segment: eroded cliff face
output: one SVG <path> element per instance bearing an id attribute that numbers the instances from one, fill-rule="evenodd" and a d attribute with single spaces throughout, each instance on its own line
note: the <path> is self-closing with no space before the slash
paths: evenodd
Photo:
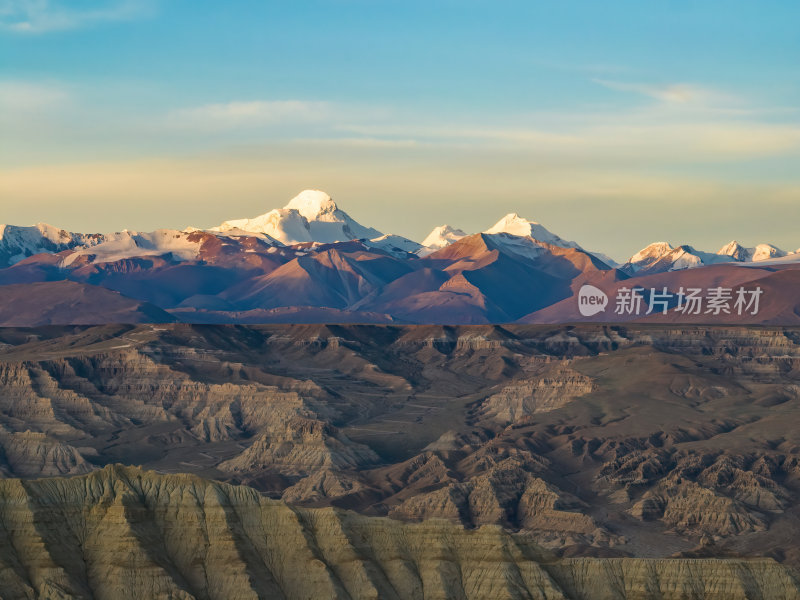
<path id="1" fill-rule="evenodd" d="M 482 404 L 483 416 L 491 418 L 501 425 L 507 425 L 524 422 L 537 413 L 546 412 L 560 408 L 577 398 L 590 393 L 593 388 L 592 379 L 569 367 L 567 360 L 544 364 L 536 369 L 536 374 L 503 386 L 500 391 L 487 398 Z"/>
<path id="2" fill-rule="evenodd" d="M 256 474 L 268 469 L 273 469 L 295 475 L 305 475 L 325 469 L 337 470 L 362 468 L 380 461 L 379 457 L 367 446 L 354 443 L 332 426 L 320 420 L 304 417 L 294 416 L 287 419 L 268 424 L 245 451 L 233 458 L 220 464 L 218 468 L 227 472 L 247 474 Z"/>
<path id="3" fill-rule="evenodd" d="M 440 520 L 411 525 L 386 518 L 370 518 L 332 508 L 303 510 L 264 497 L 251 488 L 216 483 L 189 475 L 165 475 L 130 467 L 110 466 L 85 476 L 25 481 L 10 479 L 0 481 L 0 525 L 4 536 L 0 545 L 0 589 L 4 598 L 182 599 L 281 598 L 372 598 L 404 600 L 451 599 L 544 599 L 779 600 L 799 597 L 800 587 L 792 571 L 772 560 L 714 560 L 558 559 L 540 548 L 526 534 L 511 534 L 494 525 L 467 530 Z"/>

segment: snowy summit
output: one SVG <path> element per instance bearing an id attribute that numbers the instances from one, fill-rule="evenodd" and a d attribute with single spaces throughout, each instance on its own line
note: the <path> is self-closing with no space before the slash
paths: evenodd
<path id="1" fill-rule="evenodd" d="M 751 248 L 745 247 L 734 240 L 729 243 L 719 250 L 718 254 L 732 257 L 735 260 L 741 262 L 759 262 L 765 260 L 784 257 L 787 253 L 774 245 L 763 243 Z"/>
<path id="2" fill-rule="evenodd" d="M 283 209 L 275 209 L 254 218 L 227 221 L 209 231 L 217 232 L 265 234 L 285 244 L 293 244 L 307 242 L 332 243 L 357 239 L 373 239 L 381 236 L 382 232 L 361 225 L 340 209 L 327 193 L 317 190 L 306 190 L 295 196 Z"/>
<path id="3" fill-rule="evenodd" d="M 445 247 L 468 235 L 462 230 L 445 224 L 441 226 L 434 228 L 428 236 L 423 240 L 422 245 L 433 250 L 437 250 Z"/>
<path id="4" fill-rule="evenodd" d="M 548 230 L 538 222 L 528 220 L 521 217 L 515 213 L 509 213 L 484 233 L 491 234 L 503 233 L 523 237 L 530 237 L 537 241 L 560 247 L 581 249 L 576 242 L 566 240 Z"/>

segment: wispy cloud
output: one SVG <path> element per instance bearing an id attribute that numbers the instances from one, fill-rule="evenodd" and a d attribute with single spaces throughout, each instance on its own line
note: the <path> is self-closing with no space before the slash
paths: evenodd
<path id="1" fill-rule="evenodd" d="M 44 109 L 58 108 L 69 102 L 71 95 L 65 88 L 56 85 L 24 81 L 0 80 L 0 110 L 7 114 L 12 113 L 29 112 Z"/>
<path id="2" fill-rule="evenodd" d="M 800 125 L 728 121 L 681 121 L 665 122 L 598 118 L 579 125 L 559 130 L 531 127 L 500 126 L 496 127 L 479 127 L 460 124 L 425 126 L 368 125 L 351 127 L 351 131 L 379 139 L 391 139 L 403 135 L 423 144 L 469 148 L 478 152 L 495 152 L 506 151 L 535 156 L 542 160 L 571 160 L 578 164 L 607 164 L 613 161 L 652 165 L 714 163 L 754 159 L 772 156 L 798 155 L 800 151 Z"/>
<path id="3" fill-rule="evenodd" d="M 249 127 L 280 124 L 324 121 L 330 119 L 333 109 L 329 103 L 297 100 L 258 100 L 256 101 L 236 101 L 224 103 L 217 103 L 179 109 L 171 112 L 167 119 L 171 124 L 181 127 L 205 130 L 220 130 L 243 127 Z"/>
<path id="4" fill-rule="evenodd" d="M 787 160 L 800 158 L 800 123 L 795 112 L 774 113 L 769 106 L 752 108 L 745 99 L 739 99 L 740 113 L 719 108 L 725 95 L 701 86 L 619 84 L 622 91 L 654 99 L 639 106 L 602 106 L 584 110 L 541 111 L 498 115 L 482 113 L 456 115 L 363 103 L 346 103 L 322 99 L 240 98 L 229 101 L 189 104 L 172 110 L 137 102 L 136 89 L 125 89 L 124 110 L 112 102 L 122 94 L 118 89 L 100 97 L 91 88 L 50 81 L 0 81 L 0 123 L 10 142 L 0 156 L 8 164 L 24 165 L 33 160 L 102 156 L 111 153 L 121 156 L 152 156 L 153 151 L 172 155 L 218 148 L 257 148 L 271 143 L 289 150 L 303 145 L 351 152 L 359 148 L 413 162 L 440 153 L 486 160 L 499 155 L 512 162 L 527 161 L 557 169 L 567 166 L 574 168 L 682 169 L 717 168 L 736 163 L 753 169 L 765 159 L 776 158 L 776 168 L 782 169 Z"/>
<path id="5" fill-rule="evenodd" d="M 628 66 L 619 64 L 605 63 L 592 63 L 588 62 L 580 63 L 560 61 L 550 59 L 536 58 L 532 58 L 529 62 L 541 68 L 569 73 L 578 73 L 586 75 L 591 75 L 599 77 L 606 76 L 618 76 L 631 73 L 632 69 Z"/>
<path id="6" fill-rule="evenodd" d="M 602 79 L 592 79 L 593 82 L 615 91 L 626 92 L 648 97 L 668 105 L 696 105 L 727 104 L 737 103 L 737 99 L 733 96 L 712 88 L 688 83 L 674 83 L 660 85 L 624 82 Z"/>
<path id="7" fill-rule="evenodd" d="M 0 30 L 21 33 L 29 33 L 33 34 L 76 29 L 102 22 L 115 21 L 123 21 L 142 17 L 152 12 L 155 7 L 155 0 L 84 0 L 80 2 L 65 0 L 0 0 Z"/>

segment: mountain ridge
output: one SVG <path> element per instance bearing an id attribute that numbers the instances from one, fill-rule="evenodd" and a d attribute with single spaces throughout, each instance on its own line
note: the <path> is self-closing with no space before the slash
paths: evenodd
<path id="1" fill-rule="evenodd" d="M 306 243 L 330 243 L 345 242 L 357 239 L 372 243 L 375 247 L 395 249 L 424 256 L 471 234 L 449 225 L 436 226 L 421 243 L 393 233 L 384 233 L 361 224 L 340 208 L 328 194 L 320 190 L 307 189 L 299 193 L 282 208 L 273 209 L 256 217 L 228 220 L 219 225 L 205 229 L 192 226 L 182 230 L 163 229 L 150 232 L 125 231 L 113 233 L 75 233 L 42 223 L 32 226 L 0 225 L 0 268 L 6 267 L 38 253 L 54 253 L 82 247 L 87 251 L 93 246 L 112 242 L 141 248 L 140 252 L 147 251 L 148 238 L 153 252 L 167 252 L 153 240 L 157 235 L 179 237 L 197 232 L 203 232 L 224 237 L 243 237 L 256 236 L 273 245 L 294 245 Z M 734 240 L 714 252 L 698 251 L 686 244 L 675 247 L 665 241 L 651 244 L 630 257 L 622 266 L 630 275 L 641 271 L 654 272 L 649 263 L 660 262 L 659 270 L 670 270 L 715 264 L 728 260 L 739 262 L 757 262 L 797 256 L 800 261 L 800 251 L 788 252 L 766 242 L 747 248 Z M 520 217 L 518 213 L 509 213 L 483 232 L 490 234 L 504 233 L 532 239 L 555 246 L 582 249 L 580 245 L 551 232 L 540 223 Z M 610 266 L 618 265 L 601 252 L 593 253 Z M 677 257 L 669 261 L 659 262 L 681 248 L 684 258 Z M 137 239 L 144 242 L 144 247 L 137 245 Z"/>
<path id="2" fill-rule="evenodd" d="M 73 310 L 75 322 L 83 322 L 77 314 L 93 304 L 102 315 L 103 287 L 127 298 L 131 306 L 141 302 L 154 308 L 126 313 L 137 323 L 141 314 L 156 314 L 156 308 L 176 319 L 208 323 L 289 319 L 339 319 L 346 322 L 475 323 L 502 322 L 530 319 L 584 320 L 574 300 L 582 286 L 590 285 L 607 293 L 618 293 L 625 279 L 634 278 L 643 285 L 662 273 L 673 294 L 692 285 L 713 281 L 766 286 L 772 296 L 764 301 L 771 311 L 758 322 L 793 322 L 800 309 L 792 275 L 773 276 L 778 271 L 800 270 L 800 254 L 786 253 L 766 243 L 749 249 L 733 241 L 715 253 L 701 252 L 688 245 L 675 247 L 665 242 L 651 244 L 622 265 L 547 230 L 541 224 L 510 213 L 482 233 L 468 235 L 448 225 L 435 228 L 424 245 L 398 235 L 382 233 L 358 223 L 321 190 L 304 190 L 283 207 L 250 219 L 228 221 L 212 229 L 125 231 L 108 234 L 75 234 L 44 225 L 27 228 L 3 227 L 0 238 L 0 286 L 72 281 L 85 286 L 80 309 Z M 41 295 L 36 305 L 44 312 L 49 302 L 63 307 L 58 322 L 69 322 L 69 304 L 58 299 L 57 286 L 40 286 L 27 291 Z M 24 294 L 11 294 L 8 309 L 18 311 L 31 325 L 44 323 L 48 316 L 35 314 L 24 303 Z M 615 319 L 609 310 L 597 320 Z M 713 322 L 724 322 L 729 310 Z M 681 319 L 674 310 L 669 318 Z"/>

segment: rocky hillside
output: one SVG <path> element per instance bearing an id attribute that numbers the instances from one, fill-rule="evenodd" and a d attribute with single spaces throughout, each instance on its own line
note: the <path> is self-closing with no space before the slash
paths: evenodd
<path id="1" fill-rule="evenodd" d="M 385 518 L 369 518 L 336 509 L 300 509 L 263 497 L 251 488 L 230 486 L 187 475 L 164 475 L 129 467 L 111 466 L 86 476 L 24 482 L 17 479 L 0 480 L 0 525 L 5 543 L 0 546 L 0 590 L 8 598 L 182 599 L 279 598 L 370 599 L 609 599 L 787 600 L 800 595 L 800 586 L 790 570 L 771 560 L 720 560 L 556 559 L 522 534 L 510 534 L 493 525 L 470 531 L 441 521 L 410 525 Z"/>

